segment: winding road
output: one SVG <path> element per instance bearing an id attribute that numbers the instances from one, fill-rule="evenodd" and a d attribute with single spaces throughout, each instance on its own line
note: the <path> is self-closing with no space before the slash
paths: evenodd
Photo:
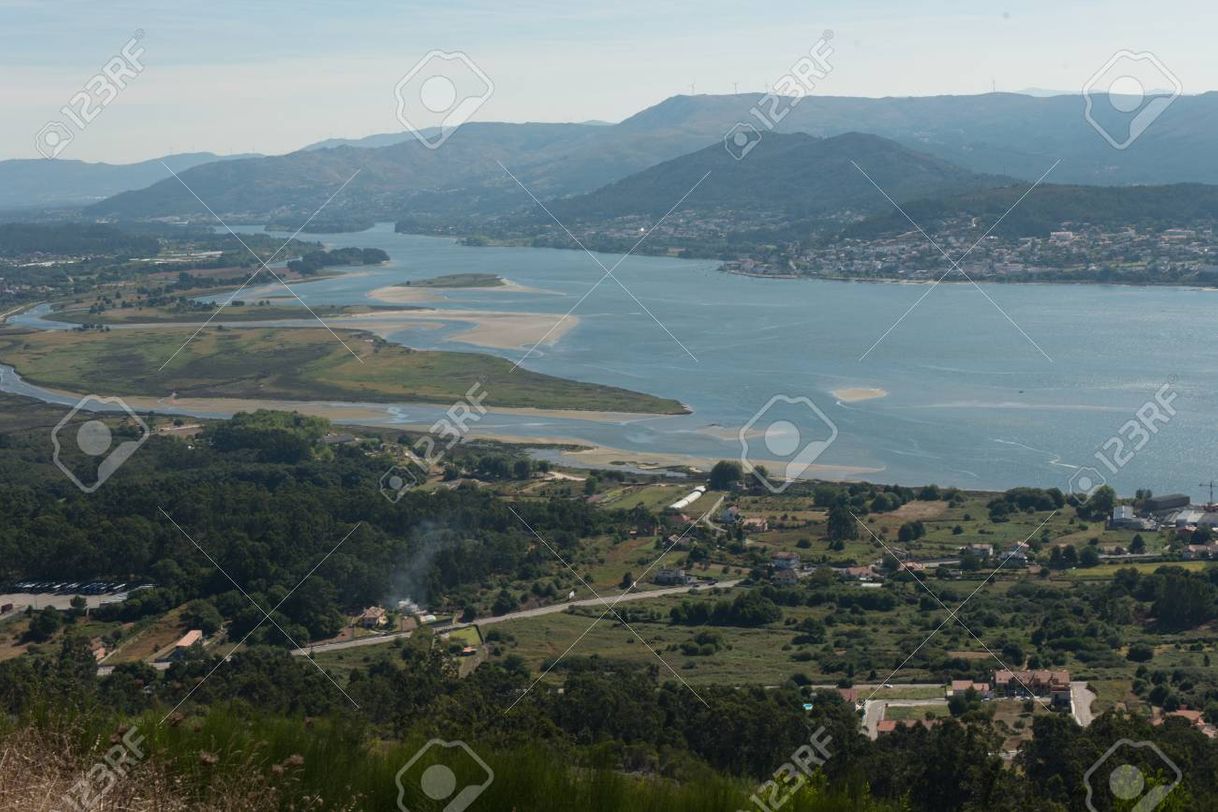
<path id="1" fill-rule="evenodd" d="M 573 606 L 607 607 L 619 603 L 631 602 L 702 591 L 710 588 L 729 589 L 738 585 L 742 579 L 721 581 L 714 585 L 678 586 L 645 591 L 630 591 L 613 596 L 605 595 L 595 598 L 574 600 L 477 619 L 472 622 L 437 625 L 430 627 L 437 632 L 447 632 L 470 627 L 487 625 L 563 612 Z M 318 644 L 296 649 L 291 652 L 295 657 L 382 644 L 401 638 L 407 638 L 413 633 L 408 631 L 385 634 L 351 640 Z"/>

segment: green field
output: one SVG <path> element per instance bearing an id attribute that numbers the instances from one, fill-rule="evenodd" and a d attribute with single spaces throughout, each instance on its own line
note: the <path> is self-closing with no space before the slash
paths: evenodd
<path id="1" fill-rule="evenodd" d="M 505 284 L 504 280 L 496 274 L 482 273 L 458 273 L 420 280 L 408 281 L 395 286 L 399 287 L 448 288 L 472 288 L 499 287 Z"/>
<path id="2" fill-rule="evenodd" d="M 512 367 L 510 361 L 477 353 L 410 350 L 359 331 L 336 330 L 346 347 L 323 328 L 211 328 L 200 332 L 163 369 L 159 369 L 193 333 L 193 326 L 92 332 L 0 331 L 0 360 L 10 364 L 29 382 L 65 390 L 163 397 L 174 391 L 181 397 L 451 403 L 462 399 L 473 384 L 480 383 L 487 406 L 612 411 L 669 414 L 685 411 L 679 402 L 612 387 L 566 380 Z"/>
<path id="3" fill-rule="evenodd" d="M 1064 573 L 1068 577 L 1081 580 L 1107 580 L 1112 578 L 1117 571 L 1124 569 L 1133 569 L 1142 574 L 1149 574 L 1164 566 L 1170 566 L 1195 572 L 1200 572 L 1211 566 L 1211 562 L 1203 561 L 1159 561 L 1155 562 L 1146 562 L 1103 564 L 1089 568 L 1077 568 Z"/>
<path id="4" fill-rule="evenodd" d="M 942 718 L 950 715 L 946 701 L 942 704 L 910 706 L 888 706 L 885 710 L 884 719 L 900 721 L 925 719 L 928 715 L 932 718 Z"/>
<path id="5" fill-rule="evenodd" d="M 501 654 L 517 654 L 539 673 L 550 659 L 559 656 L 586 630 L 592 627 L 567 657 L 596 654 L 606 660 L 630 661 L 642 665 L 657 665 L 667 674 L 669 665 L 689 683 L 779 685 L 798 672 L 817 684 L 834 684 L 849 674 L 842 670 L 825 668 L 821 662 L 835 662 L 849 651 L 864 648 L 881 680 L 938 626 L 939 615 L 922 615 L 916 611 L 899 610 L 875 621 L 839 619 L 829 632 L 834 644 L 793 642 L 797 632 L 785 623 L 812 617 L 822 620 L 835 613 L 832 607 L 783 607 L 784 622 L 755 628 L 675 625 L 668 621 L 669 610 L 683 600 L 710 601 L 734 597 L 742 591 L 741 587 L 716 596 L 705 593 L 621 603 L 617 609 L 648 645 L 644 646 L 630 629 L 609 616 L 592 625 L 599 613 L 560 613 L 510 621 L 489 627 L 511 637 Z M 938 681 L 916 662 L 910 662 L 892 679 L 895 689 L 882 689 L 878 698 L 897 699 L 942 698 L 940 685 L 907 690 L 901 684 Z M 982 671 L 997 666 L 985 649 L 958 626 L 943 629 L 925 649 L 933 652 L 962 651 L 976 658 Z M 722 635 L 724 646 L 711 655 L 687 656 L 679 647 L 703 631 Z M 863 683 L 869 675 L 865 669 L 854 676 Z M 668 665 L 657 660 L 657 652 Z M 1005 585 L 990 585 L 1003 590 Z"/>

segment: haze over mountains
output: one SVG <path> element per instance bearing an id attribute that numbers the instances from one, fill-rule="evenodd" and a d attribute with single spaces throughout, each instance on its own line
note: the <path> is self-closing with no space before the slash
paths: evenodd
<path id="1" fill-rule="evenodd" d="M 169 155 L 133 164 L 90 163 L 66 158 L 48 159 L 17 159 L 0 161 L 0 210 L 7 209 L 90 204 L 127 190 L 145 187 L 171 175 L 165 164 L 178 173 L 203 164 L 240 158 L 248 156 L 221 156 L 208 152 Z"/>
<path id="2" fill-rule="evenodd" d="M 438 150 L 429 150 L 404 133 L 389 133 L 358 139 L 331 139 L 286 155 L 195 163 L 180 176 L 216 213 L 254 220 L 307 217 L 352 175 L 359 173 L 327 210 L 334 215 L 368 219 L 395 219 L 403 216 L 498 215 L 532 203 L 503 166 L 544 200 L 584 195 L 652 167 L 659 174 L 663 162 L 705 150 L 704 160 L 727 164 L 721 137 L 737 121 L 759 123 L 748 111 L 761 100 L 760 94 L 674 96 L 617 124 L 473 123 L 465 125 Z M 1079 95 L 1041 97 L 1004 93 L 982 95 L 900 98 L 806 97 L 775 126 L 776 133 L 802 133 L 824 139 L 856 132 L 887 138 L 923 157 L 907 168 L 911 185 L 927 178 L 927 157 L 945 162 L 938 172 L 961 171 L 1029 183 L 1060 159 L 1048 182 L 1107 185 L 1218 182 L 1218 166 L 1206 159 L 1218 150 L 1218 93 L 1179 97 L 1129 150 L 1113 150 L 1085 120 Z M 160 169 L 148 182 L 165 175 L 157 162 L 131 166 L 132 187 L 86 209 L 86 215 L 119 219 L 206 215 L 203 205 L 176 180 L 168 177 L 141 189 L 136 167 Z M 52 184 L 26 179 L 21 193 L 4 188 L 10 198 L 21 194 L 25 203 L 52 202 Z M 806 167 L 768 171 L 772 182 L 815 174 L 814 161 Z M 31 162 L 50 175 L 81 170 L 69 161 Z M 109 187 L 75 183 L 76 202 L 105 192 Z M 662 181 L 658 174 L 635 180 L 637 189 Z M 767 175 L 765 165 L 740 172 Z M 718 180 L 705 193 L 724 194 Z"/>
<path id="3" fill-rule="evenodd" d="M 875 188 L 876 184 L 898 200 L 954 194 L 1017 183 L 1014 178 L 977 174 L 925 153 L 912 150 L 884 137 L 854 132 L 821 139 L 801 133 L 764 135 L 740 161 L 719 143 L 661 163 L 588 194 L 559 201 L 555 210 L 560 217 L 608 219 L 637 214 L 662 215 L 697 184 L 682 207 L 687 212 L 701 209 L 775 211 L 797 219 L 846 211 L 869 212 L 892 207 Z"/>

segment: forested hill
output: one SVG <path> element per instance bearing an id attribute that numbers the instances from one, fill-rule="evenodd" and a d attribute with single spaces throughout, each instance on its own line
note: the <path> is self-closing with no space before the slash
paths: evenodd
<path id="1" fill-rule="evenodd" d="M 1156 186 L 1110 187 L 1042 184 L 1020 201 L 1028 186 L 1015 186 L 909 201 L 902 206 L 913 220 L 931 231 L 952 218 L 976 218 L 984 222 L 997 223 L 993 234 L 1005 237 L 1043 236 L 1068 224 L 1087 225 L 1110 228 L 1138 227 L 1167 228 L 1218 221 L 1218 186 L 1199 184 L 1180 184 Z M 893 209 L 873 216 L 846 229 L 845 237 L 872 238 L 908 231 L 910 227 L 908 218 Z"/>
<path id="2" fill-rule="evenodd" d="M 0 256 L 12 257 L 43 253 L 61 255 L 99 253 L 151 256 L 158 252 L 158 240 L 152 237 L 135 235 L 111 226 L 102 224 L 72 223 L 49 225 L 22 223 L 1 223 L 0 228 Z"/>
<path id="3" fill-rule="evenodd" d="M 876 184 L 896 200 L 965 192 L 1013 184 L 1013 179 L 974 173 L 928 154 L 909 149 L 889 139 L 862 133 L 849 133 L 824 139 L 800 133 L 790 134 L 766 133 L 739 159 L 719 143 L 644 170 L 591 193 L 554 204 L 559 218 L 610 218 L 635 214 L 661 215 L 687 194 L 681 211 L 716 209 L 761 212 L 780 212 L 796 217 L 847 211 L 879 211 L 892 207 L 876 189 Z"/>

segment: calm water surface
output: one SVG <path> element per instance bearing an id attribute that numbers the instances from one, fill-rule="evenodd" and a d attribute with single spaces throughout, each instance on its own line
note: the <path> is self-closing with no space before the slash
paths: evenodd
<path id="1" fill-rule="evenodd" d="M 536 350 L 523 365 L 538 372 L 639 390 L 680 400 L 694 409 L 693 415 L 612 422 L 488 414 L 479 429 L 537 437 L 565 436 L 629 450 L 738 458 L 736 432 L 776 395 L 808 398 L 836 425 L 838 435 L 816 462 L 872 469 L 866 479 L 913 484 L 936 482 L 967 487 L 1003 488 L 1023 484 L 1065 487 L 1079 466 L 1095 466 L 1121 494 L 1142 487 L 1200 495 L 1199 483 L 1218 476 L 1214 439 L 1218 436 L 1218 354 L 1215 292 L 1195 289 L 1028 285 L 942 284 L 927 293 L 927 286 L 745 278 L 718 272 L 713 262 L 630 256 L 603 282 L 574 310 L 579 323 L 559 343 Z M 330 246 L 378 247 L 393 257 L 387 265 L 292 287 L 309 305 L 369 303 L 368 291 L 407 280 L 469 272 L 497 273 L 536 292 L 449 290 L 435 308 L 535 311 L 562 317 L 605 273 L 584 252 L 547 249 L 462 247 L 447 239 L 396 234 L 385 224 L 359 234 L 313 235 Z M 1092 455 L 1169 381 L 1177 414 L 1114 475 Z M 390 339 L 418 348 L 475 349 L 519 361 L 527 349 L 489 350 L 455 342 L 456 325 L 440 330 L 404 330 Z M 889 392 L 884 398 L 844 403 L 831 392 L 848 387 L 876 387 Z M 426 419 L 435 409 L 405 404 L 387 409 L 386 422 Z M 823 440 L 827 430 L 811 412 L 787 415 L 807 436 Z M 277 283 L 242 292 L 246 301 L 284 292 Z M 903 319 L 878 345 L 866 352 L 898 319 Z M 608 268 L 620 257 L 598 255 Z"/>

